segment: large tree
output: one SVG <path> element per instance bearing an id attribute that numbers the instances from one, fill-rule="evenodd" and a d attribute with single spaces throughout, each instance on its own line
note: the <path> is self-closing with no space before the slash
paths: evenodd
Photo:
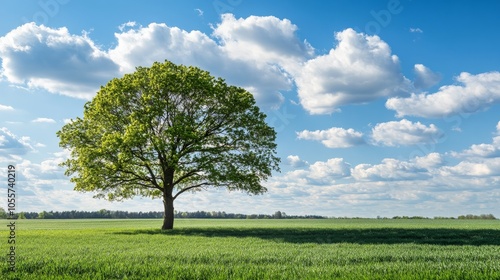
<path id="1" fill-rule="evenodd" d="M 276 155 L 275 130 L 265 123 L 265 116 L 256 105 L 252 94 L 241 88 L 227 85 L 222 78 L 214 78 L 209 73 L 198 68 L 179 65 L 166 61 L 162 63 L 155 63 L 150 67 L 138 67 L 135 72 L 112 80 L 98 91 L 93 100 L 85 104 L 83 118 L 77 118 L 64 126 L 57 134 L 60 139 L 60 146 L 72 152 L 69 159 L 62 164 L 66 168 L 66 173 L 75 184 L 75 190 L 94 193 L 96 197 L 111 200 L 121 200 L 141 196 L 163 199 L 165 213 L 162 229 L 172 229 L 174 221 L 174 200 L 187 191 L 194 191 L 209 187 L 224 187 L 230 190 L 241 190 L 251 194 L 261 194 L 267 189 L 260 183 L 270 177 L 273 170 L 279 171 L 279 159 Z"/>

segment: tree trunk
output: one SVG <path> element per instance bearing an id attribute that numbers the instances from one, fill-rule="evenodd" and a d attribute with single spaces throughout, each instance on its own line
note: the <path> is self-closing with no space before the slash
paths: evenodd
<path id="1" fill-rule="evenodd" d="M 164 201 L 163 199 L 164 205 L 164 220 L 162 228 L 162 230 L 169 230 L 173 229 L 174 219 L 174 207 L 173 203 L 174 201 L 172 196 L 170 195 L 164 195 Z"/>

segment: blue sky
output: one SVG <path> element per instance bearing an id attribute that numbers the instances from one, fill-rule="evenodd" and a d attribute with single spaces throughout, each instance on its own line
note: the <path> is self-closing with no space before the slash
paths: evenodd
<path id="1" fill-rule="evenodd" d="M 23 1 L 2 1 L 0 12 L 0 163 L 5 181 L 7 164 L 15 164 L 19 174 L 19 211 L 68 210 L 97 210 L 162 211 L 162 201 L 142 197 L 120 203 L 93 199 L 92 194 L 76 192 L 58 164 L 68 157 L 68 152 L 59 148 L 56 133 L 69 119 L 82 116 L 83 106 L 109 80 L 134 71 L 136 66 L 149 66 L 155 61 L 171 60 L 175 63 L 198 66 L 252 92 L 278 134 L 277 141 L 282 170 L 264 183 L 269 191 L 265 195 L 256 196 L 216 189 L 182 195 L 176 201 L 176 211 L 220 211 L 246 213 L 273 213 L 279 210 L 291 214 L 314 214 L 332 216 L 392 217 L 396 215 L 445 216 L 490 213 L 500 217 L 500 59 L 499 2 L 386 0 L 382 1 L 332 1 L 328 2 L 223 0 L 205 1 L 145 1 L 141 2 L 57 0 Z M 6 191 L 2 188 L 0 195 L 6 198 Z"/>

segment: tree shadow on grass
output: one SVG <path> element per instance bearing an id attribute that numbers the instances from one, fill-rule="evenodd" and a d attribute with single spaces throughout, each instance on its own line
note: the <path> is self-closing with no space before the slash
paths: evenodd
<path id="1" fill-rule="evenodd" d="M 221 237 L 248 238 L 257 238 L 279 242 L 295 243 L 300 244 L 306 243 L 321 244 L 349 243 L 360 244 L 402 244 L 407 243 L 422 244 L 445 245 L 472 245 L 476 246 L 487 245 L 500 245 L 500 230 L 486 229 L 477 229 L 473 230 L 459 229 L 437 228 L 428 229 L 428 228 L 417 229 L 395 228 L 357 229 L 292 228 L 182 228 L 169 231 L 155 230 L 135 230 L 115 232 L 114 234 L 129 235 L 137 235 L 141 234 L 148 235 L 182 236 Z"/>

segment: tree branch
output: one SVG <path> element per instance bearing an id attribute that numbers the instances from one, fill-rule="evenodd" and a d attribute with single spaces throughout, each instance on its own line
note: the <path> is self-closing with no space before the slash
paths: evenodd
<path id="1" fill-rule="evenodd" d="M 195 169 L 193 170 L 192 170 L 183 175 L 174 182 L 173 185 L 177 185 L 179 183 L 183 180 L 194 175 L 198 172 L 202 170 Z"/>
<path id="2" fill-rule="evenodd" d="M 186 191 L 196 188 L 201 187 L 206 185 L 210 185 L 211 184 L 207 182 L 203 182 L 205 183 L 202 183 L 188 187 L 185 188 L 179 191 L 173 198 L 174 200 L 181 194 Z"/>

